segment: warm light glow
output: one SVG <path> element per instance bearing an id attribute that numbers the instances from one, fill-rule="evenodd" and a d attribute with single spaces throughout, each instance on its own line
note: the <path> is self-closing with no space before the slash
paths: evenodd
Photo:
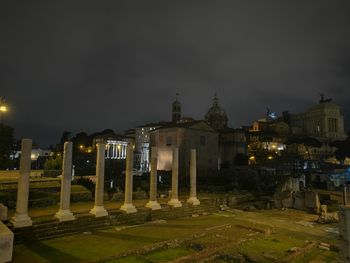
<path id="1" fill-rule="evenodd" d="M 90 153 L 93 151 L 90 149 L 88 149 L 87 152 Z"/>
<path id="2" fill-rule="evenodd" d="M 268 156 L 268 159 L 271 160 L 273 159 L 273 156 Z"/>
<path id="3" fill-rule="evenodd" d="M 84 148 L 84 145 L 79 145 L 79 148 L 82 149 Z"/>
<path id="4" fill-rule="evenodd" d="M 252 156 L 248 158 L 251 160 L 255 160 L 255 156 Z"/>
<path id="5" fill-rule="evenodd" d="M 8 110 L 6 106 L 5 105 L 1 105 L 3 106 L 0 106 L 0 111 L 3 112 L 7 112 Z"/>

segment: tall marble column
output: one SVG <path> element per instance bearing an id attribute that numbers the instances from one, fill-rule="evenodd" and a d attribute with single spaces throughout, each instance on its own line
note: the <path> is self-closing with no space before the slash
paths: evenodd
<path id="1" fill-rule="evenodd" d="M 192 204 L 195 205 L 199 205 L 200 203 L 196 196 L 196 155 L 196 149 L 191 149 L 190 156 L 190 196 L 187 202 Z"/>
<path id="2" fill-rule="evenodd" d="M 14 216 L 11 220 L 15 228 L 26 227 L 32 225 L 32 221 L 28 214 L 28 206 L 29 190 L 29 186 L 31 166 L 31 161 L 32 139 L 22 139 L 21 144 L 20 170 L 18 181 L 18 186 L 16 208 L 16 212 Z"/>
<path id="3" fill-rule="evenodd" d="M 70 221 L 75 219 L 75 217 L 71 211 L 70 210 L 70 199 L 71 191 L 72 169 L 72 142 L 65 142 L 64 145 L 63 162 L 62 169 L 61 188 L 60 203 L 60 207 L 59 211 L 55 214 L 55 217 L 59 219 L 59 221 Z"/>
<path id="4" fill-rule="evenodd" d="M 157 201 L 157 178 L 158 180 L 157 173 L 157 157 L 158 151 L 157 147 L 152 147 L 151 152 L 151 163 L 150 182 L 150 189 L 149 193 L 150 197 L 149 201 L 146 205 L 146 207 L 150 208 L 153 210 L 157 210 L 161 209 L 161 207 L 159 203 Z"/>
<path id="5" fill-rule="evenodd" d="M 97 217 L 101 217 L 109 215 L 103 205 L 104 191 L 104 181 L 105 159 L 105 144 L 103 143 L 98 142 L 96 145 L 97 151 L 96 171 L 96 175 L 95 196 L 95 203 L 94 207 L 90 211 L 90 213 L 95 215 Z"/>
<path id="6" fill-rule="evenodd" d="M 172 169 L 172 183 L 171 198 L 168 204 L 174 207 L 181 207 L 182 205 L 180 201 L 178 199 L 178 148 L 174 148 L 173 150 Z"/>
<path id="7" fill-rule="evenodd" d="M 133 213 L 137 212 L 137 210 L 133 204 L 132 202 L 133 198 L 133 146 L 129 143 L 127 147 L 126 162 L 125 192 L 125 198 L 124 203 L 120 209 L 121 210 L 125 211 L 127 213 Z"/>

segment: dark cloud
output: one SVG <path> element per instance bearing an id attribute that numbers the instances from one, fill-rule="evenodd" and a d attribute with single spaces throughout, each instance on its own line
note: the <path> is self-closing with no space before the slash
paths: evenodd
<path id="1" fill-rule="evenodd" d="M 171 102 L 179 91 L 184 115 L 202 119 L 212 100 L 213 94 L 217 91 L 221 103 L 228 113 L 231 126 L 236 127 L 250 123 L 264 114 L 266 105 L 275 111 L 288 110 L 299 113 L 317 102 L 320 91 L 333 98 L 342 106 L 345 115 L 350 116 L 349 104 L 350 92 L 350 36 L 348 32 L 350 25 L 350 1 L 140 1 L 5 1 L 0 4 L 0 94 L 6 98 L 12 108 L 5 121 L 14 126 L 18 137 L 29 136 L 43 146 L 57 142 L 63 130 L 90 132 L 110 128 L 121 131 L 147 121 L 170 120 Z"/>

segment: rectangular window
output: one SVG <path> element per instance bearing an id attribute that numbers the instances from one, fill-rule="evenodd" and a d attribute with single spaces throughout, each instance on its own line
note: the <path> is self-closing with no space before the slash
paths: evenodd
<path id="1" fill-rule="evenodd" d="M 206 145 L 206 137 L 204 136 L 200 136 L 200 145 L 202 146 Z"/>
<path id="2" fill-rule="evenodd" d="M 166 139 L 166 144 L 167 146 L 171 146 L 172 144 L 172 137 L 170 136 L 169 135 Z"/>

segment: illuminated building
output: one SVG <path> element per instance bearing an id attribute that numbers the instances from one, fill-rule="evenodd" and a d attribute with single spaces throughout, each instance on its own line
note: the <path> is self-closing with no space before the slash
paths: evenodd
<path id="1" fill-rule="evenodd" d="M 160 122 L 158 123 L 152 123 L 136 127 L 135 130 L 135 166 L 139 171 L 144 172 L 148 172 L 150 168 L 150 132 L 155 129 L 160 127 L 163 125 L 167 124 L 167 122 Z"/>
<path id="2" fill-rule="evenodd" d="M 110 134 L 111 135 L 104 135 L 96 136 L 93 140 L 93 145 L 96 145 L 97 142 L 102 140 L 106 145 L 106 154 L 105 158 L 107 159 L 124 160 L 126 159 L 126 148 L 128 144 L 128 143 L 133 141 L 132 139 L 125 136 L 118 135 L 114 135 Z"/>

